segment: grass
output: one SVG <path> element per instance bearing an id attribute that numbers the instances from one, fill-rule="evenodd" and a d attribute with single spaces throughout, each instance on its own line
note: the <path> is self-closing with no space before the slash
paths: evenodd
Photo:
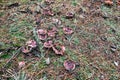
<path id="1" fill-rule="evenodd" d="M 11 73 L 13 72 L 8 71 L 8 72 L 11 76 L 10 80 L 27 80 L 27 76 L 26 76 L 25 72 Z"/>
<path id="2" fill-rule="evenodd" d="M 114 1 L 114 5 L 112 6 L 108 6 L 103 3 L 105 2 L 95 1 L 93 2 L 89 0 L 55 0 L 54 3 L 53 3 L 49 5 L 45 4 L 44 0 L 36 0 L 32 1 L 28 0 L 22 0 L 18 1 L 16 0 L 11 0 L 7 2 L 0 5 L 4 5 L 1 7 L 0 14 L 0 79 L 5 80 L 29 80 L 27 79 L 34 80 L 40 80 L 38 79 L 47 80 L 102 80 L 119 80 L 120 75 L 119 74 L 119 68 L 120 64 L 119 62 L 117 67 L 114 62 L 116 61 L 120 61 L 120 31 L 119 14 L 120 16 L 118 5 L 116 5 L 115 0 Z M 48 40 L 53 40 L 53 42 L 58 42 L 63 45 L 64 45 L 66 49 L 64 55 L 57 55 L 52 49 L 48 49 L 44 48 L 44 42 Z M 40 40 L 36 31 L 39 29 L 48 29 L 51 27 L 55 27 L 59 30 L 58 31 L 55 37 L 51 38 L 51 37 L 48 38 L 44 41 Z M 17 52 L 20 47 L 25 46 L 26 42 L 27 41 L 32 39 L 37 42 L 37 48 L 33 49 L 30 53 Z M 49 16 L 41 14 L 44 10 L 40 8 L 40 12 L 36 13 L 38 5 L 42 5 L 43 7 L 47 6 L 51 8 L 55 14 L 54 16 Z M 65 60 L 72 60 L 76 63 L 76 67 L 73 71 L 69 72 L 70 71 L 65 70 L 63 64 Z M 63 27 L 66 27 L 64 26 L 68 26 L 73 29 L 74 33 L 69 35 L 64 34 Z M 16 2 L 20 3 L 20 6 L 8 9 L 6 6 L 11 4 L 13 3 Z M 75 13 L 75 17 L 70 19 L 66 19 L 66 13 L 69 12 L 73 12 Z M 20 61 L 24 61 L 26 63 L 24 67 L 20 69 L 18 64 Z M 33 12 L 32 13 L 22 13 L 18 11 L 26 11 L 26 9 Z M 53 22 L 53 19 L 57 19 L 62 23 L 58 24 L 54 22 Z M 111 46 L 114 46 L 113 45 L 117 46 L 115 51 L 111 51 Z M 36 18 L 40 19 L 40 24 L 36 24 Z M 47 58 L 50 58 L 50 64 L 47 64 L 46 61 Z M 11 57 L 16 53 L 20 54 L 14 58 Z M 4 65 L 8 62 L 10 58 L 12 58 L 5 68 Z M 96 15 L 99 14 L 101 15 Z"/>

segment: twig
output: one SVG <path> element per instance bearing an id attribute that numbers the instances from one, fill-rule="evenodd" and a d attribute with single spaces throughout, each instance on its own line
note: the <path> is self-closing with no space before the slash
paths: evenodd
<path id="1" fill-rule="evenodd" d="M 16 52 L 6 63 L 3 67 L 4 69 L 7 65 L 7 63 L 8 65 L 10 61 L 16 57 L 17 57 L 20 52 L 20 51 L 22 47 L 20 47 Z"/>

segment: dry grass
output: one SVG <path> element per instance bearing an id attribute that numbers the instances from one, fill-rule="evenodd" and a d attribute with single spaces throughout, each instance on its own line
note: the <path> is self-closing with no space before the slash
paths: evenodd
<path id="1" fill-rule="evenodd" d="M 119 14 L 120 16 L 120 6 L 117 5 L 115 0 L 114 1 L 114 5 L 106 5 L 100 0 L 95 1 L 95 0 L 89 1 L 91 0 L 54 0 L 54 3 L 47 5 L 45 4 L 44 0 L 34 0 L 28 1 L 23 0 L 25 1 L 19 2 L 21 6 L 13 7 L 7 7 L 7 5 L 9 5 L 14 2 L 10 2 L 6 3 L 1 7 L 0 16 L 0 71 L 0 79 L 5 80 L 21 80 L 21 79 L 18 78 L 20 77 L 24 78 L 22 80 L 29 80 L 27 79 L 34 80 L 89 80 L 119 80 L 120 76 L 120 22 L 119 24 L 120 19 Z M 64 55 L 57 55 L 50 49 L 45 49 L 43 46 L 43 41 L 39 40 L 35 32 L 37 28 L 38 29 L 47 29 L 54 26 L 58 29 L 58 32 L 54 38 L 49 38 L 45 40 L 45 41 L 50 40 L 48 39 L 55 41 L 53 42 L 58 42 L 64 45 L 66 48 Z M 6 67 L 3 67 L 10 58 L 17 52 L 18 48 L 25 45 L 26 41 L 30 40 L 31 39 L 35 39 L 38 45 L 38 47 L 31 52 L 26 54 L 20 52 L 18 56 L 14 58 L 8 63 Z M 76 69 L 70 72 L 65 70 L 63 64 L 65 60 L 71 60 L 75 61 L 76 65 Z M 62 28 L 66 26 L 68 26 L 73 29 L 74 33 L 70 35 L 65 35 L 62 29 Z M 51 16 L 46 15 L 42 14 L 45 7 L 50 7 L 55 15 Z M 66 18 L 66 14 L 67 12 L 71 12 L 75 14 L 76 15 L 72 18 L 68 19 Z M 18 63 L 21 61 L 25 61 L 25 65 L 24 67 L 20 69 Z M 53 22 L 53 19 L 57 19 L 61 22 L 59 24 Z M 46 64 L 46 59 L 50 57 L 50 64 Z M 15 77 L 17 78 L 19 79 L 15 79 Z M 12 75 L 13 77 L 10 76 Z"/>

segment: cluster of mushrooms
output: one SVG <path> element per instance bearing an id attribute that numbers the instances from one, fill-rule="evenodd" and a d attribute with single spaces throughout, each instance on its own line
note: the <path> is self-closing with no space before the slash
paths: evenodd
<path id="1" fill-rule="evenodd" d="M 51 37 L 51 39 L 55 37 L 58 32 L 58 29 L 55 27 L 53 27 L 46 30 L 47 29 L 37 29 L 36 31 L 38 39 L 43 43 L 43 47 L 51 50 L 51 49 L 53 50 L 55 54 L 60 55 L 64 55 L 66 49 L 64 45 L 58 42 L 57 43 L 52 41 L 53 40 L 48 40 L 49 37 Z M 34 40 L 30 40 L 26 42 L 26 43 L 22 48 L 22 52 L 25 53 L 29 53 L 38 46 L 37 42 Z M 65 60 L 63 64 L 66 70 L 70 71 L 75 69 L 75 62 L 71 60 Z M 66 26 L 62 28 L 64 34 L 66 35 L 70 35 L 74 32 L 73 29 L 68 26 Z M 54 14 L 52 10 L 48 8 L 43 8 L 42 14 L 48 16 L 53 16 Z M 74 13 L 70 12 L 67 12 L 65 16 L 66 16 L 67 19 L 73 18 L 74 17 Z M 48 5 L 52 3 L 55 3 L 51 0 L 45 0 L 45 3 Z M 55 22 L 59 23 L 59 20 L 57 19 L 53 19 L 53 22 Z M 22 62 L 18 64 L 20 64 L 20 65 L 24 64 L 25 66 L 25 64 L 26 63 Z"/>
<path id="2" fill-rule="evenodd" d="M 51 38 L 55 37 L 58 31 L 56 27 L 52 27 L 52 28 L 47 30 L 43 29 L 40 29 L 36 30 L 37 36 L 39 39 L 40 40 L 43 42 L 43 47 L 48 49 L 52 49 L 53 50 L 55 54 L 60 55 L 64 55 L 65 51 L 65 46 L 61 44 L 58 42 L 56 43 L 55 41 L 55 43 L 51 40 L 47 40 L 48 37 L 52 37 Z M 35 48 L 38 46 L 37 42 L 34 40 L 30 40 L 26 42 L 26 43 L 22 48 L 22 52 L 25 53 L 29 53 Z M 75 62 L 71 60 L 67 60 L 64 62 L 64 66 L 66 70 L 73 70 L 75 67 Z M 63 31 L 65 35 L 71 35 L 73 33 L 73 29 L 67 26 L 65 27 L 63 27 Z"/>
<path id="3" fill-rule="evenodd" d="M 56 33 L 57 33 L 57 29 L 54 27 L 48 30 L 42 29 L 38 29 L 37 32 L 38 38 L 42 41 L 45 41 L 43 44 L 44 48 L 50 48 L 48 49 L 52 48 L 52 50 L 56 53 L 54 54 L 58 54 L 63 55 L 65 51 L 65 48 L 62 44 L 58 43 L 53 43 L 53 41 L 51 40 L 46 41 L 44 40 L 47 40 L 47 37 L 55 37 Z M 24 53 L 28 53 L 33 49 L 37 47 L 37 42 L 34 40 L 30 40 L 28 41 L 27 41 L 25 46 L 22 48 L 22 52 Z M 73 32 L 72 28 L 68 27 L 64 27 L 63 30 L 64 34 L 68 34 L 67 35 L 74 33 Z"/>

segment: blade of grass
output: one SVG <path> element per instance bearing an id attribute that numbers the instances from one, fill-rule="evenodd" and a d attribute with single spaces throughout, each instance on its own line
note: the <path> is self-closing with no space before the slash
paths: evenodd
<path id="1" fill-rule="evenodd" d="M 44 55 L 43 44 L 39 39 L 36 32 L 36 28 L 33 28 L 33 35 L 35 39 L 39 46 L 38 46 L 41 53 L 41 57 L 44 58 L 45 54 Z"/>
<path id="2" fill-rule="evenodd" d="M 20 52 L 22 47 L 21 47 L 16 51 L 15 55 L 14 53 L 13 55 L 6 63 L 3 67 L 4 68 L 9 64 L 11 60 L 18 56 Z"/>

